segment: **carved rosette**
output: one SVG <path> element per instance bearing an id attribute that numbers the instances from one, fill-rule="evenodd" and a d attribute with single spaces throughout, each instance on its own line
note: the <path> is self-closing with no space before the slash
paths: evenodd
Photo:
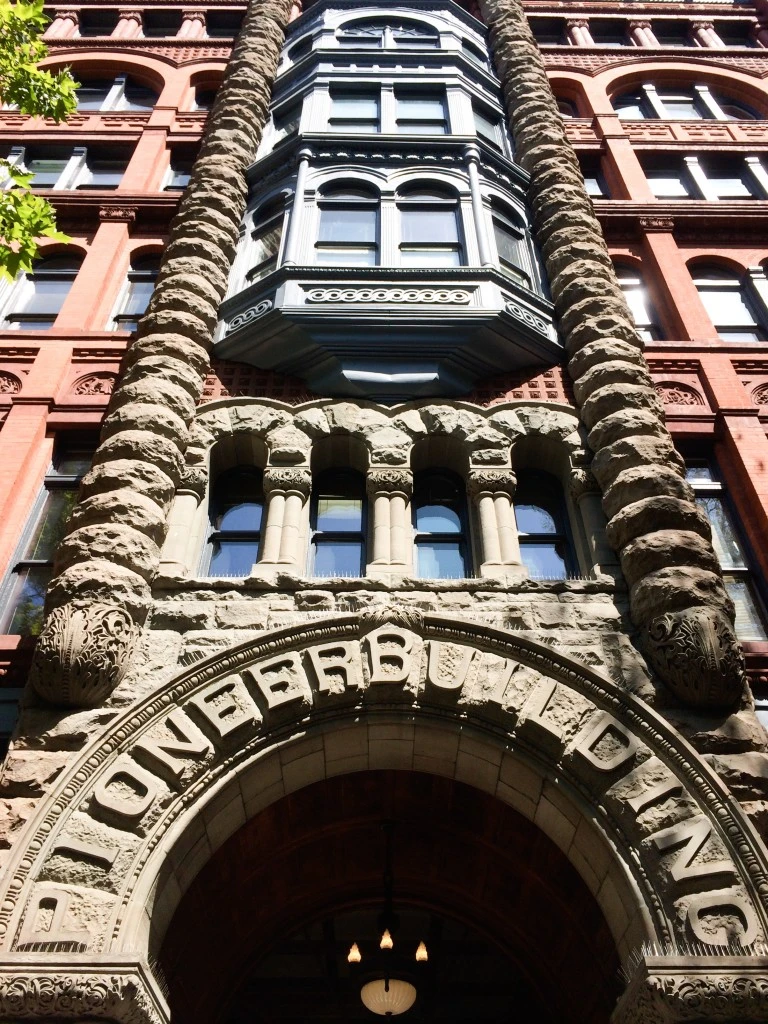
<path id="1" fill-rule="evenodd" d="M 40 696 L 52 703 L 70 706 L 94 706 L 105 700 L 118 684 L 125 672 L 140 631 L 126 610 L 116 605 L 94 603 L 80 606 L 69 604 L 56 608 L 48 615 L 37 645 L 31 676 L 33 686 Z"/>
<path id="2" fill-rule="evenodd" d="M 513 470 L 471 470 L 468 479 L 468 492 L 473 499 L 477 499 L 482 494 L 506 493 L 513 498 L 516 488 L 517 480 Z"/>
<path id="3" fill-rule="evenodd" d="M 680 699 L 694 706 L 728 706 L 737 700 L 742 691 L 741 680 L 745 669 L 743 652 L 730 624 L 723 614 L 708 608 L 700 607 L 664 614 L 652 620 L 643 633 L 643 647 L 651 664 L 667 682 Z"/>
<path id="4" fill-rule="evenodd" d="M 311 489 L 311 474 L 308 469 L 288 467 L 286 468 L 268 468 L 264 474 L 264 488 L 266 495 L 276 491 L 284 493 L 297 492 L 307 499 Z"/>

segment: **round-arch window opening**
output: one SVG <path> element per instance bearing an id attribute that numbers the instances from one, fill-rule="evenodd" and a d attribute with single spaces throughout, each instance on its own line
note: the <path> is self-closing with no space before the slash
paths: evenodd
<path id="1" fill-rule="evenodd" d="M 575 565 L 562 488 L 555 478 L 545 472 L 525 470 L 519 473 L 514 499 L 514 507 L 522 560 L 532 579 L 565 579 L 574 575 Z"/>
<path id="2" fill-rule="evenodd" d="M 467 516 L 465 487 L 461 479 L 448 471 L 434 470 L 416 474 L 414 485 L 413 506 L 416 573 L 419 578 L 433 579 L 466 578 L 469 574 L 470 561 L 467 540 Z"/>
<path id="3" fill-rule="evenodd" d="M 225 576 L 240 577 L 249 575 L 258 557 L 264 508 L 263 474 L 261 470 L 248 466 L 236 466 L 219 474 L 213 482 L 209 511 L 210 525 L 208 574 L 214 576 Z"/>

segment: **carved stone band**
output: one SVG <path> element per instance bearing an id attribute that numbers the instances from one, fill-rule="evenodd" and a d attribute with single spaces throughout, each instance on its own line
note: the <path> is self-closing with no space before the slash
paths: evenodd
<path id="1" fill-rule="evenodd" d="M 409 303 L 432 304 L 468 304 L 471 299 L 471 292 L 461 289 L 431 288 L 316 288 L 307 292 L 307 301 L 313 303 L 335 303 L 339 302 L 370 303 Z"/>
<path id="2" fill-rule="evenodd" d="M 0 1019 L 6 1024 L 18 1021 L 55 1019 L 59 1021 L 105 1020 L 125 1024 L 168 1024 L 170 1013 L 160 987 L 145 962 L 137 959 L 115 956 L 103 961 L 89 953 L 88 957 L 72 955 L 60 958 L 49 954 L 25 954 L 19 957 L 6 954 L 0 962 Z"/>
<path id="3" fill-rule="evenodd" d="M 764 1021 L 768 1019 L 768 957 L 752 955 L 748 956 L 647 956 L 641 958 L 611 1018 L 612 1024 L 673 1024 L 690 1021 Z"/>

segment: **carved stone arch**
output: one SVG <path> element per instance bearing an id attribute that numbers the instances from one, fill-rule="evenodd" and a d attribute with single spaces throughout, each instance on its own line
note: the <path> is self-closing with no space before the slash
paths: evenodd
<path id="1" fill-rule="evenodd" d="M 768 861 L 754 830 L 717 775 L 665 720 L 621 687 L 574 659 L 521 635 L 442 616 L 395 608 L 362 615 L 346 615 L 271 632 L 189 667 L 166 686 L 119 715 L 56 782 L 10 857 L 0 901 L 0 938 L 9 958 L 47 946 L 66 973 L 69 953 L 82 950 L 109 959 L 147 954 L 153 925 L 161 930 L 190 880 L 215 849 L 249 817 L 286 792 L 333 773 L 373 767 L 444 772 L 481 788 L 525 814 L 560 846 L 595 895 L 623 956 L 645 941 L 684 951 L 694 940 L 702 951 L 717 954 L 735 940 L 748 948 L 768 935 Z M 367 730 L 367 744 L 345 763 L 338 737 L 352 726 Z M 377 726 L 396 723 L 398 743 L 373 743 Z M 453 735 L 456 754 L 446 755 L 438 736 Z M 41 932 L 40 906 L 54 922 Z"/>
<path id="2" fill-rule="evenodd" d="M 475 407 L 459 402 L 451 405 L 428 404 L 417 408 L 424 432 L 416 436 L 414 431 L 415 440 L 446 437 L 459 447 L 470 465 L 509 466 L 509 438 L 499 430 Z"/>

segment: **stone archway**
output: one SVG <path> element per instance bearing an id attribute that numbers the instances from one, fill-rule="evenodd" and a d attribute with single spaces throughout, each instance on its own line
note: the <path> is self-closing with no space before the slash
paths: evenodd
<path id="1" fill-rule="evenodd" d="M 338 911 L 380 904 L 382 889 L 382 820 L 394 821 L 395 910 L 416 907 L 470 926 L 505 962 L 510 984 L 496 998 L 505 1015 L 513 1008 L 520 1017 L 548 1024 L 596 1024 L 607 1022 L 620 991 L 617 949 L 595 900 L 564 854 L 533 824 L 499 800 L 463 783 L 423 773 L 378 770 L 332 777 L 285 796 L 249 820 L 212 857 L 184 895 L 167 931 L 159 958 L 169 984 L 173 1024 L 227 1021 L 250 992 L 253 1000 L 245 1017 L 254 1022 L 291 1019 L 292 985 L 308 984 L 300 960 L 284 965 L 270 992 L 259 995 L 262 959 L 299 926 L 322 917 L 326 924 Z M 326 939 L 322 955 L 331 958 L 347 1011 L 337 1019 L 356 1020 L 355 1005 L 361 1010 L 353 976 L 347 971 L 343 944 Z M 306 1019 L 321 1020 L 333 1015 L 334 999 L 321 984 L 311 989 L 318 1002 Z M 466 1020 L 486 1020 L 473 1005 L 481 986 L 467 992 Z M 444 1020 L 456 995 L 442 1002 L 442 1012 L 424 1019 Z M 441 971 L 439 945 L 432 946 L 433 970 Z M 462 952 L 471 963 L 469 951 L 458 946 L 459 971 Z"/>
<path id="2" fill-rule="evenodd" d="M 122 963 L 135 991 L 155 990 L 140 974 L 154 934 L 161 936 L 189 885 L 219 847 L 245 823 L 276 800 L 322 779 L 372 769 L 408 769 L 467 782 L 520 812 L 561 849 L 596 898 L 622 960 L 647 941 L 668 952 L 696 948 L 721 958 L 735 944 L 752 949 L 768 935 L 768 872 L 760 842 L 725 786 L 673 728 L 639 700 L 586 666 L 528 638 L 461 620 L 389 609 L 381 614 L 343 615 L 277 631 L 201 662 L 118 718 L 83 752 L 50 793 L 13 856 L 0 907 L 0 925 L 5 949 L 0 1011 L 15 1020 L 8 985 L 35 994 L 40 972 L 30 971 L 30 958 L 45 954 L 51 971 L 76 987 L 84 983 L 78 957 L 87 955 L 89 985 L 99 962 L 111 971 L 106 998 L 126 1004 L 115 962 Z M 150 1016 L 114 1019 L 168 1020 L 160 996 Z"/>

